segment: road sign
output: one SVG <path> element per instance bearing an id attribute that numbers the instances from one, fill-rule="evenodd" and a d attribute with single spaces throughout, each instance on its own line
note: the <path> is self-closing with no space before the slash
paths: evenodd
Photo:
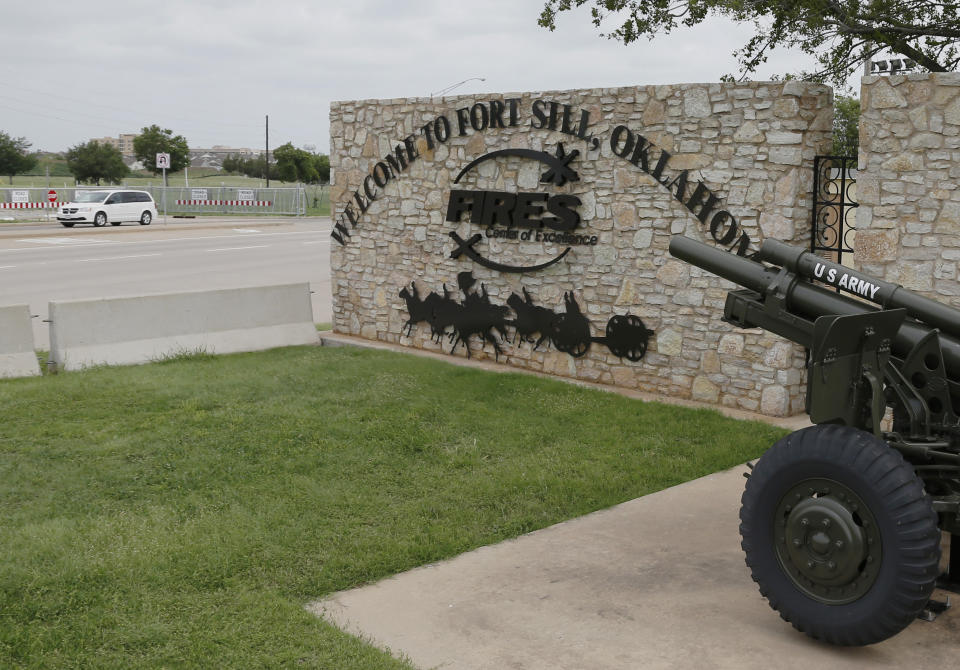
<path id="1" fill-rule="evenodd" d="M 156 153 L 156 168 L 170 168 L 171 157 L 169 153 Z"/>
<path id="2" fill-rule="evenodd" d="M 48 191 L 48 201 L 52 203 L 57 201 L 57 193 L 56 191 L 52 189 Z"/>
<path id="3" fill-rule="evenodd" d="M 29 190 L 13 190 L 11 196 L 11 202 L 16 203 L 29 203 Z"/>
<path id="4" fill-rule="evenodd" d="M 254 190 L 238 189 L 238 195 L 237 199 L 241 201 L 254 201 Z"/>

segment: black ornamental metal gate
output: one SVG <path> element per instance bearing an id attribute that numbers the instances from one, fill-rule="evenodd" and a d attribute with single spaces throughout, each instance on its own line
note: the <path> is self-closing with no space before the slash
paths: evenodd
<path id="1" fill-rule="evenodd" d="M 855 211 L 858 206 L 855 197 L 857 158 L 848 156 L 817 156 L 814 161 L 813 208 L 811 240 L 811 251 L 824 256 L 839 263 L 843 263 L 843 254 L 853 254 L 853 242 L 856 231 Z"/>

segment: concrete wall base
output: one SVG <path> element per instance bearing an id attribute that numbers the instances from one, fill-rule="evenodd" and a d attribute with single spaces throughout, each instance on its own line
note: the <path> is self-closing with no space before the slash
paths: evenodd
<path id="1" fill-rule="evenodd" d="M 7 378 L 41 375 L 38 361 L 34 349 L 34 344 L 30 313 L 28 305 L 11 305 L 9 306 L 0 306 L 0 378 Z"/>

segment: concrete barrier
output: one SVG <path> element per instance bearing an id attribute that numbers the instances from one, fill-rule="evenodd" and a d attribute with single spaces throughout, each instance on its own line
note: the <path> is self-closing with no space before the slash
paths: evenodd
<path id="1" fill-rule="evenodd" d="M 108 299 L 53 302 L 49 303 L 51 356 L 58 368 L 69 370 L 104 364 L 122 365 L 149 362 L 180 354 L 197 352 L 220 353 L 261 350 L 274 347 L 318 343 L 319 337 L 313 322 L 309 284 L 295 284 Z"/>
<path id="2" fill-rule="evenodd" d="M 0 306 L 0 378 L 35 376 L 40 374 L 40 369 L 35 351 L 30 311 L 28 305 L 11 305 L 9 306 Z"/>

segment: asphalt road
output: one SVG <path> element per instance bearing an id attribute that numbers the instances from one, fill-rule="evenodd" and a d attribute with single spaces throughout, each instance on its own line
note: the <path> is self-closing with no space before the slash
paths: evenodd
<path id="1" fill-rule="evenodd" d="M 130 225 L 103 228 L 77 227 L 68 230 L 53 222 L 0 227 L 0 304 L 29 304 L 34 317 L 34 335 L 37 349 L 49 348 L 47 319 L 49 301 L 88 299 L 302 282 L 310 282 L 315 322 L 331 321 L 329 256 L 331 223 L 328 217 L 289 219 L 224 218 L 175 221 L 145 227 Z"/>

